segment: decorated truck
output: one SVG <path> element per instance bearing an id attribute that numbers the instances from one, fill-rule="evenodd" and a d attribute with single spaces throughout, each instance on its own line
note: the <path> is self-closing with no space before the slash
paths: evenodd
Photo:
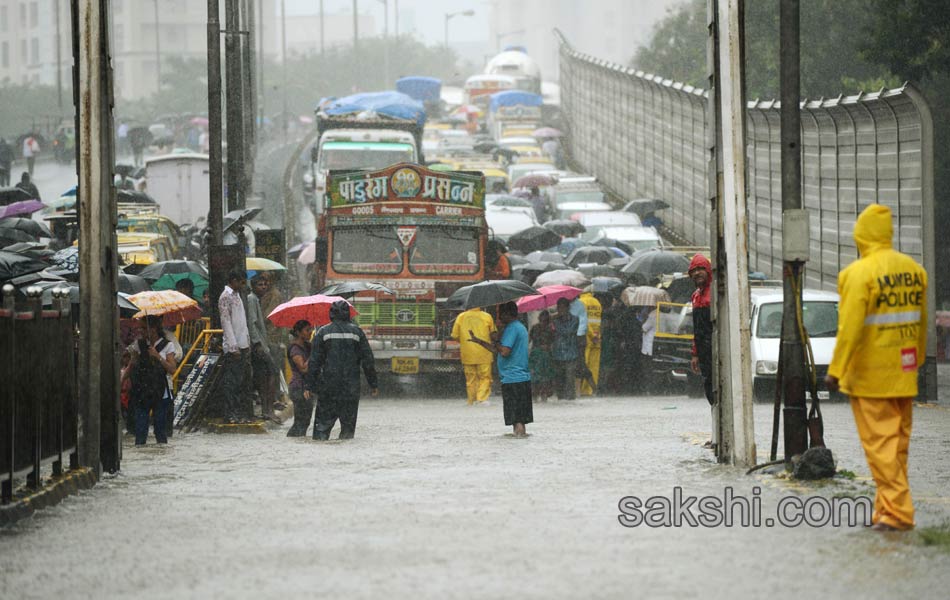
<path id="1" fill-rule="evenodd" d="M 457 312 L 444 308 L 445 301 L 457 288 L 484 280 L 484 256 L 487 239 L 484 175 L 476 172 L 435 172 L 417 164 L 401 163 L 376 171 L 331 171 L 328 178 L 327 206 L 318 223 L 317 283 L 322 286 L 348 281 L 369 281 L 381 283 L 396 293 L 362 292 L 354 297 L 358 322 L 367 334 L 380 370 L 403 375 L 460 372 L 458 343 L 450 340 L 451 326 Z"/>

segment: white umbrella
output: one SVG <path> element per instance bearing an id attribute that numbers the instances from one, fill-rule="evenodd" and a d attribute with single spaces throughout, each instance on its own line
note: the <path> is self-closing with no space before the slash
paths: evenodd
<path id="1" fill-rule="evenodd" d="M 664 289 L 648 286 L 636 286 L 626 288 L 621 295 L 622 302 L 628 306 L 654 306 L 659 302 L 670 302 L 669 294 Z"/>
<path id="2" fill-rule="evenodd" d="M 579 288 L 583 288 L 590 284 L 590 280 L 584 275 L 578 271 L 567 269 L 560 269 L 547 272 L 540 274 L 534 283 L 534 287 L 540 287 L 554 285 L 565 285 Z"/>

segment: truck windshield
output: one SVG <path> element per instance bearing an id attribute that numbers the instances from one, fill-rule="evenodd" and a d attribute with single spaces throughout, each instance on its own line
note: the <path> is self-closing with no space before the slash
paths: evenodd
<path id="1" fill-rule="evenodd" d="M 336 229 L 332 234 L 332 267 L 337 273 L 358 274 L 399 274 L 402 270 L 402 246 L 393 227 L 389 226 Z"/>
<path id="2" fill-rule="evenodd" d="M 820 338 L 835 337 L 837 332 L 838 318 L 838 303 L 829 301 L 804 301 L 802 305 L 803 321 L 809 337 L 814 338 Z M 781 334 L 783 304 L 779 302 L 763 304 L 760 308 L 756 330 L 756 338 L 779 338 Z"/>
<path id="3" fill-rule="evenodd" d="M 415 154 L 412 146 L 387 144 L 387 149 L 372 149 L 365 146 L 358 148 L 324 148 L 321 154 L 319 169 L 323 170 L 342 169 L 360 169 L 379 170 L 400 162 L 415 162 Z"/>
<path id="4" fill-rule="evenodd" d="M 458 227 L 441 228 L 421 226 L 418 230 L 409 258 L 409 269 L 414 274 L 437 275 L 472 275 L 478 272 L 480 268 L 478 230 Z"/>

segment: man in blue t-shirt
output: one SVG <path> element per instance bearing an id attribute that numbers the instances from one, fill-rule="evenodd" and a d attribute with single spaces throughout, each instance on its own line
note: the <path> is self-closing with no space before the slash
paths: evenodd
<path id="1" fill-rule="evenodd" d="M 530 375 L 528 360 L 528 331 L 518 319 L 518 309 L 514 301 L 499 305 L 498 316 L 504 328 L 499 340 L 489 342 L 478 338 L 469 329 L 470 341 L 478 344 L 498 355 L 497 362 L 501 383 L 505 424 L 513 427 L 514 436 L 526 437 L 525 424 L 533 422 L 532 397 Z"/>

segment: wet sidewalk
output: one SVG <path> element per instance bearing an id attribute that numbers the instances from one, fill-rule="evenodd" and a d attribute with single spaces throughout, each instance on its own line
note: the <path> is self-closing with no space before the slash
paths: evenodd
<path id="1" fill-rule="evenodd" d="M 840 465 L 858 478 L 808 488 L 718 465 L 700 445 L 708 436 L 709 411 L 704 399 L 666 397 L 594 399 L 537 406 L 527 440 L 506 436 L 499 401 L 488 407 L 466 407 L 463 400 L 364 400 L 355 441 L 322 443 L 284 437 L 285 427 L 264 436 L 181 435 L 165 447 L 126 448 L 122 474 L 0 533 L 0 588 L 8 598 L 214 598 L 260 598 L 343 595 L 349 598 L 448 598 L 815 597 L 939 597 L 950 584 L 950 555 L 907 535 L 881 536 L 862 527 L 624 528 L 618 522 L 618 501 L 625 496 L 671 496 L 676 485 L 687 495 L 723 495 L 726 485 L 748 498 L 759 485 L 763 515 L 772 515 L 781 497 L 796 494 L 834 496 L 874 493 L 847 404 L 825 405 L 826 438 Z M 940 407 L 916 409 L 910 468 L 920 527 L 950 522 L 950 410 Z M 757 405 L 756 422 L 760 462 L 767 460 L 772 407 Z"/>

